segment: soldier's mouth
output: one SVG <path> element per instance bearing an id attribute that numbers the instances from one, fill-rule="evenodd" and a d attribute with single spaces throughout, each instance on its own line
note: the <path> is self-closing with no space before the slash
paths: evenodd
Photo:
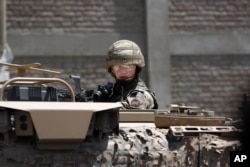
<path id="1" fill-rule="evenodd" d="M 122 76 L 118 78 L 120 79 L 118 80 L 128 80 L 133 79 L 131 77 L 123 76 Z"/>
<path id="2" fill-rule="evenodd" d="M 124 76 L 120 76 L 119 79 L 127 79 L 129 77 Z"/>

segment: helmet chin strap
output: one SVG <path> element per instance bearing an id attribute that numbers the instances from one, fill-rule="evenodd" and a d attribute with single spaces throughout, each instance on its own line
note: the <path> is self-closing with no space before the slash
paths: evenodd
<path id="1" fill-rule="evenodd" d="M 124 84 L 128 83 L 133 80 L 137 78 L 139 78 L 139 73 L 140 73 L 142 69 L 140 67 L 136 66 L 136 71 L 134 77 L 130 80 L 120 79 L 122 80 L 116 79 L 116 78 L 111 69 L 110 67 L 108 70 L 108 72 L 114 77 L 117 82 L 123 85 L 124 82 Z"/>
<path id="2" fill-rule="evenodd" d="M 132 81 L 139 78 L 139 73 L 136 72 L 133 78 L 129 80 L 121 79 L 116 79 L 116 82 L 121 85 L 126 85 L 132 82 L 134 82 Z"/>
<path id="3" fill-rule="evenodd" d="M 122 96 L 121 101 L 122 103 L 124 100 L 124 90 L 125 92 L 124 88 L 127 84 L 128 85 L 133 82 L 137 79 L 139 78 L 139 74 L 140 73 L 136 72 L 133 78 L 134 79 L 128 80 L 123 80 L 125 79 L 120 80 L 116 79 L 116 83 L 120 85 L 121 85 L 121 98 Z"/>

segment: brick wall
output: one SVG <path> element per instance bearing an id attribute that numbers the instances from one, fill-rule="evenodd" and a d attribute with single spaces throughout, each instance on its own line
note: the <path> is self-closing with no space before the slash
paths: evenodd
<path id="1" fill-rule="evenodd" d="M 184 103 L 188 105 L 196 105 L 206 109 L 216 111 L 218 115 L 237 118 L 241 116 L 238 108 L 241 106 L 242 95 L 250 89 L 250 59 L 249 55 L 185 55 L 181 56 L 171 56 L 171 87 L 172 103 Z M 244 30 L 249 30 L 250 26 L 250 2 L 246 0 L 193 0 L 171 0 L 169 3 L 169 27 L 172 32 L 198 32 Z"/>
<path id="2" fill-rule="evenodd" d="M 138 0 L 131 1 L 117 0 L 116 1 L 112 0 L 70 0 L 66 1 L 50 0 L 43 1 L 27 0 L 22 1 L 8 0 L 7 3 L 7 11 L 8 31 L 40 31 L 44 32 L 53 31 L 58 31 L 68 33 L 95 32 L 111 32 L 115 31 L 124 32 L 138 32 L 145 31 L 144 1 Z M 235 29 L 250 29 L 250 4 L 248 0 L 199 0 L 169 0 L 169 26 L 172 31 L 216 30 Z"/>
<path id="3" fill-rule="evenodd" d="M 23 32 L 52 32 L 75 33 L 98 32 L 141 32 L 145 31 L 144 5 L 144 1 L 138 0 L 129 1 L 119 0 L 55 0 L 41 0 L 43 1 L 29 0 L 18 1 L 16 0 L 7 0 L 7 13 L 8 31 L 10 32 L 14 31 Z"/>
<path id="4" fill-rule="evenodd" d="M 250 4 L 248 0 L 169 0 L 169 22 L 170 22 L 169 26 L 172 31 L 206 31 L 217 30 L 215 31 L 221 30 L 250 29 Z"/>
<path id="5" fill-rule="evenodd" d="M 241 104 L 242 97 L 245 92 L 250 90 L 250 58 L 248 55 L 244 56 L 236 56 L 228 55 L 220 56 L 178 56 L 172 57 L 172 61 L 171 73 L 172 79 L 172 96 L 173 100 L 176 104 L 183 102 L 188 105 L 197 105 L 208 110 L 219 111 L 218 115 L 222 115 L 230 117 L 239 117 L 240 115 L 238 108 Z"/>

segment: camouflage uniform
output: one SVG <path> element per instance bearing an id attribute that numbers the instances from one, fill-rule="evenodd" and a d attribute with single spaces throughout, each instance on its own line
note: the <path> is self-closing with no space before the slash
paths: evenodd
<path id="1" fill-rule="evenodd" d="M 127 40 L 119 40 L 111 45 L 109 49 L 108 56 L 106 59 L 106 65 L 109 72 L 115 77 L 111 70 L 111 66 L 119 64 L 132 64 L 136 65 L 136 71 L 135 75 L 133 79 L 128 81 L 126 80 L 117 80 L 117 78 L 111 93 L 107 100 L 113 102 L 117 101 L 121 101 L 124 107 L 124 108 L 128 108 L 147 109 L 158 108 L 157 100 L 154 93 L 148 89 L 144 82 L 140 79 L 139 74 L 141 70 L 145 65 L 144 58 L 138 45 L 131 41 Z"/>

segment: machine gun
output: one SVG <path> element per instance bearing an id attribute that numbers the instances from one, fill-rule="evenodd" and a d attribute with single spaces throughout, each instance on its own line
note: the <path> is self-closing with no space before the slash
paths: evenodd
<path id="1" fill-rule="evenodd" d="M 75 86 L 75 101 L 80 102 L 94 101 L 95 102 L 105 102 L 107 97 L 109 96 L 112 90 L 113 86 L 114 85 L 110 82 L 109 82 L 106 84 L 102 84 L 98 85 L 97 91 L 91 90 L 86 90 L 80 87 L 80 76 L 74 75 L 70 75 L 69 77 L 74 80 Z M 71 97 L 68 91 L 68 90 L 63 89 L 59 89 L 58 91 L 59 95 L 59 98 L 64 99 L 70 99 Z"/>
<path id="2" fill-rule="evenodd" d="M 111 91 L 112 91 L 113 85 L 111 82 L 109 82 L 105 85 L 98 85 L 98 89 L 97 90 L 94 94 L 93 97 L 93 101 L 96 102 L 104 102 L 106 98 L 110 95 Z"/>
<path id="3" fill-rule="evenodd" d="M 80 102 L 85 102 L 93 100 L 94 90 L 83 90 L 85 89 L 81 88 L 80 83 L 80 76 L 74 75 L 70 75 L 69 77 L 74 80 L 75 86 L 75 101 Z M 69 90 L 63 89 L 59 89 L 58 92 L 58 97 L 64 99 L 70 99 L 71 97 L 68 91 Z"/>

